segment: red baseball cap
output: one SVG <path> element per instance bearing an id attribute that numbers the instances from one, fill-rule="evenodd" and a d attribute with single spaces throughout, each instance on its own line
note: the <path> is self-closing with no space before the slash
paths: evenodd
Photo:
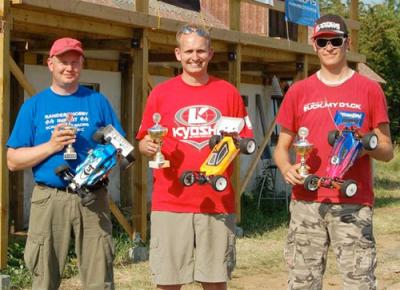
<path id="1" fill-rule="evenodd" d="M 51 57 L 60 55 L 68 51 L 75 51 L 82 55 L 83 55 L 83 50 L 81 42 L 75 39 L 66 37 L 67 38 L 62 38 L 55 40 L 50 50 L 49 55 Z"/>

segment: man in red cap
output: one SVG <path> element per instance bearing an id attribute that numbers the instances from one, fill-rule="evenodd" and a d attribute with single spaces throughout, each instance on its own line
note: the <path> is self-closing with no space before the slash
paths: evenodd
<path id="1" fill-rule="evenodd" d="M 287 183 L 292 185 L 291 219 L 285 253 L 285 257 L 289 270 L 288 289 L 322 289 L 322 280 L 326 265 L 328 246 L 332 245 L 344 283 L 344 289 L 376 289 L 376 279 L 374 272 L 376 265 L 376 257 L 375 242 L 372 230 L 372 220 L 374 196 L 372 185 L 371 159 L 386 161 L 393 159 L 393 149 L 390 135 L 386 101 L 382 90 L 377 83 L 357 73 L 348 66 L 346 56 L 350 40 L 345 22 L 339 15 L 323 15 L 315 24 L 312 38 L 313 47 L 319 58 L 321 67 L 319 71 L 311 76 L 292 85 L 286 94 L 277 117 L 277 123 L 281 125 L 281 131 L 274 155 L 275 161 Z M 329 157 L 332 149 L 327 140 L 329 131 L 336 129 L 334 119 L 335 113 L 349 115 L 365 116 L 361 125 L 361 132 L 366 133 L 372 130 L 377 136 L 379 141 L 376 149 L 372 151 L 363 151 L 343 178 L 355 180 L 358 185 L 358 192 L 352 197 L 344 197 L 337 188 L 320 187 L 314 192 L 307 191 L 303 186 L 304 178 L 298 171 L 300 163 L 291 164 L 289 150 L 300 127 L 305 127 L 309 129 L 308 141 L 315 146 L 307 162 L 311 173 L 320 176 L 326 176 L 326 168 L 332 161 Z"/>
<path id="2" fill-rule="evenodd" d="M 92 136 L 98 128 L 111 124 L 124 135 L 121 126 L 106 97 L 99 93 L 79 85 L 79 79 L 83 64 L 83 50 L 80 41 L 70 38 L 62 38 L 55 41 L 51 47 L 47 63 L 52 76 L 52 82 L 50 87 L 40 92 L 25 102 L 21 108 L 8 142 L 7 163 L 11 171 L 32 168 L 34 179 L 36 183 L 32 195 L 29 228 L 24 256 L 27 267 L 33 274 L 32 289 L 57 289 L 60 284 L 68 251 L 71 231 L 74 232 L 75 246 L 83 289 L 114 289 L 113 276 L 113 257 L 114 249 L 107 191 L 103 184 L 96 184 L 89 189 L 97 195 L 94 203 L 88 206 L 83 206 L 78 195 L 68 191 L 67 182 L 55 174 L 55 168 L 66 164 L 74 170 L 87 156 L 89 150 L 95 146 Z M 72 143 L 76 152 L 64 152 L 64 148 Z"/>

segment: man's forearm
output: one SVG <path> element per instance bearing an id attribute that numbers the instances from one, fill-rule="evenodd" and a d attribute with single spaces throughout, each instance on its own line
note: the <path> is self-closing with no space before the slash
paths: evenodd
<path id="1" fill-rule="evenodd" d="M 380 161 L 388 162 L 393 159 L 394 155 L 393 151 L 393 147 L 392 143 L 385 142 L 381 142 L 376 149 L 368 152 L 368 154 L 370 157 Z"/>
<path id="2" fill-rule="evenodd" d="M 51 155 L 55 153 L 54 149 L 50 146 L 51 145 L 47 142 L 34 147 L 23 147 L 15 149 L 10 147 L 7 152 L 7 163 L 9 170 L 13 171 L 22 170 L 27 168 L 31 168 L 35 166 L 44 160 Z"/>

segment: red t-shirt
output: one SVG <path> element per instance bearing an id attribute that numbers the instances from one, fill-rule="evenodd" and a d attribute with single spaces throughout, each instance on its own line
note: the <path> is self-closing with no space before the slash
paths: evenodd
<path id="1" fill-rule="evenodd" d="M 153 89 L 147 101 L 143 116 L 142 123 L 136 138 L 140 140 L 147 134 L 147 129 L 154 125 L 152 118 L 154 112 L 158 112 L 161 116 L 160 124 L 168 129 L 168 135 L 163 139 L 162 152 L 166 159 L 170 161 L 170 168 L 153 170 L 154 182 L 152 197 L 152 211 L 161 211 L 203 213 L 233 213 L 235 209 L 234 193 L 230 184 L 223 192 L 214 191 L 210 184 L 199 185 L 195 183 L 192 187 L 185 187 L 180 183 L 179 178 L 184 171 L 189 170 L 198 171 L 210 152 L 208 144 L 210 138 L 215 132 L 214 126 L 217 120 L 222 116 L 239 117 L 248 119 L 242 99 L 236 88 L 226 81 L 211 77 L 206 85 L 198 86 L 191 86 L 183 82 L 182 78 L 179 76 L 160 84 Z M 251 125 L 249 120 L 240 134 L 243 136 L 252 136 Z M 229 181 L 232 172 L 231 165 L 225 174 Z"/>
<path id="2" fill-rule="evenodd" d="M 315 146 L 306 163 L 311 167 L 310 173 L 323 177 L 327 175 L 328 160 L 332 148 L 328 143 L 328 132 L 335 129 L 333 118 L 337 110 L 344 111 L 362 112 L 366 113 L 361 129 L 364 133 L 369 132 L 380 124 L 389 122 L 386 101 L 383 91 L 377 83 L 355 72 L 352 77 L 339 86 L 328 86 L 321 82 L 315 74 L 304 80 L 295 83 L 286 94 L 277 117 L 277 123 L 289 130 L 296 133 L 300 127 L 307 127 L 310 133 L 307 139 Z M 334 203 L 353 203 L 367 205 L 372 205 L 374 201 L 371 167 L 370 157 L 366 155 L 356 160 L 343 179 L 354 179 L 358 184 L 358 192 L 353 198 L 342 197 L 338 190 L 321 187 L 314 193 L 305 190 L 303 186 L 298 185 L 293 187 L 293 193 L 292 198 L 296 200 L 312 201 Z"/>

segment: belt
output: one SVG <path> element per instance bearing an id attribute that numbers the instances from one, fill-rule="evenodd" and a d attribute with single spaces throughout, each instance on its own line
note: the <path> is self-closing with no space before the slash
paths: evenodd
<path id="1" fill-rule="evenodd" d="M 90 191 L 95 191 L 104 188 L 106 185 L 101 182 L 97 182 L 96 184 L 88 186 L 84 186 Z M 48 185 L 43 183 L 37 182 L 37 185 L 53 189 L 56 189 L 67 192 L 68 191 L 72 191 L 67 186 L 65 187 L 57 187 Z"/>

